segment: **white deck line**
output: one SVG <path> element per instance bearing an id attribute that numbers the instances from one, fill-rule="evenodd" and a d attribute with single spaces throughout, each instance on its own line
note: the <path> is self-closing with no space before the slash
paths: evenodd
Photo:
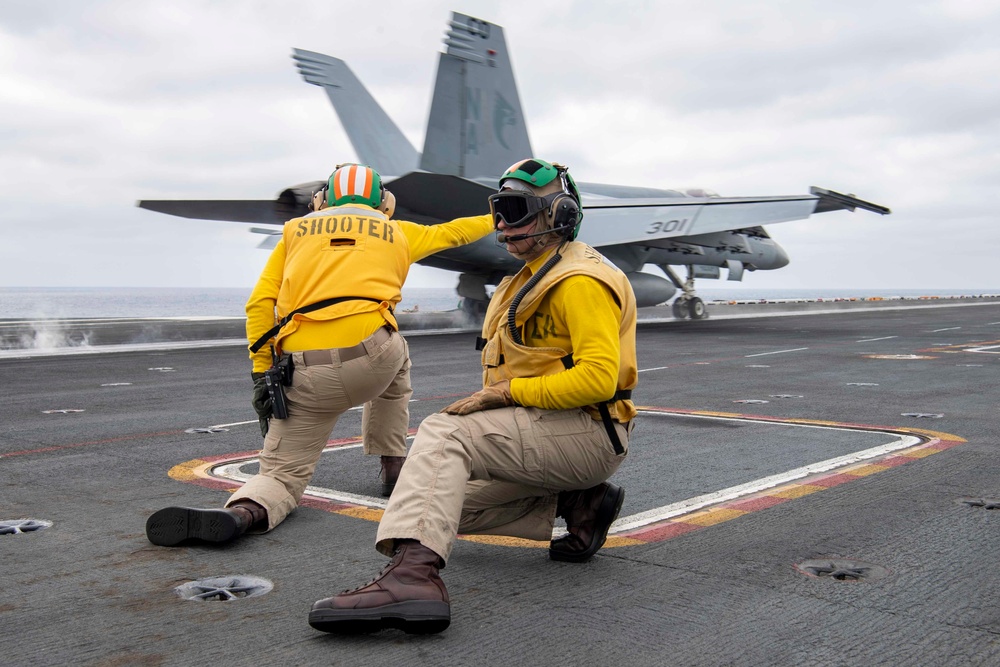
<path id="1" fill-rule="evenodd" d="M 807 347 L 793 349 L 781 350 L 769 352 L 752 354 L 748 355 L 744 355 L 744 358 L 748 358 L 778 354 L 800 351 L 804 351 L 810 349 Z"/>
<path id="2" fill-rule="evenodd" d="M 84 345 L 74 347 L 52 348 L 33 348 L 6 350 L 0 350 L 0 359 L 25 359 L 29 358 L 129 352 L 164 351 L 186 349 L 238 346 L 246 347 L 247 343 L 245 338 L 238 339 L 228 339 L 193 341 L 165 342 L 142 344 L 123 344 L 90 346 Z"/>
<path id="3" fill-rule="evenodd" d="M 922 442 L 919 437 L 907 435 L 900 435 L 888 443 L 857 452 L 807 465 L 781 473 L 698 496 L 650 510 L 620 518 L 613 523 L 609 534 L 615 534 L 630 531 L 671 518 L 696 511 L 703 508 L 749 495 L 818 473 L 825 472 L 914 446 Z M 876 429 L 863 429 L 793 423 L 747 418 L 734 418 L 706 415 L 640 410 L 644 416 L 665 416 L 728 421 L 753 421 L 764 424 L 839 431 L 883 434 L 886 432 Z M 304 492 L 311 496 L 378 509 L 385 509 L 388 500 L 309 485 Z M 239 470 L 246 465 L 257 462 L 258 458 L 248 458 L 235 462 L 222 464 L 209 468 L 208 472 L 213 476 L 245 483 L 253 476 Z M 326 448 L 323 453 L 328 453 L 361 447 L 361 443 Z M 553 532 L 554 539 L 566 533 L 566 529 L 556 527 Z"/>
<path id="4" fill-rule="evenodd" d="M 891 442 L 861 451 L 815 463 L 781 473 L 692 498 L 651 510 L 621 518 L 614 522 L 611 532 L 616 533 L 628 531 L 717 504 L 749 495 L 818 473 L 825 472 L 914 446 L 921 442 L 921 438 L 906 435 L 898 437 Z M 871 433 L 885 433 L 879 430 L 853 429 L 769 421 L 765 423 L 812 428 L 846 431 L 859 431 Z M 681 415 L 679 416 L 732 421 L 748 421 L 745 419 L 734 419 L 697 415 Z M 647 416 L 655 414 L 677 416 L 677 413 L 657 413 L 642 411 Z"/>
<path id="5" fill-rule="evenodd" d="M 387 500 L 309 485 L 305 490 L 305 494 L 330 500 L 365 506 L 372 508 L 385 509 Z M 210 468 L 209 472 L 214 476 L 246 483 L 253 476 L 240 471 L 242 467 L 249 464 L 259 462 L 259 458 L 249 458 L 232 463 L 224 464 Z M 342 445 L 325 449 L 324 453 L 334 452 L 362 447 L 362 443 Z"/>

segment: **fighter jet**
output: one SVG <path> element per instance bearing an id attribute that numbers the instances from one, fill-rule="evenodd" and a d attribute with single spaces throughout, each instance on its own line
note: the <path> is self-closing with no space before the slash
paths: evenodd
<path id="1" fill-rule="evenodd" d="M 343 61 L 320 53 L 293 49 L 293 59 L 306 82 L 324 88 L 361 162 L 375 168 L 397 200 L 396 217 L 430 225 L 460 217 L 488 212 L 487 196 L 496 190 L 498 176 L 516 161 L 533 155 L 502 27 L 455 11 L 446 30 L 422 152 L 418 152 Z M 806 195 L 723 198 L 710 191 L 687 191 L 579 182 L 585 221 L 578 238 L 596 248 L 628 276 L 640 308 L 666 303 L 680 290 L 672 306 L 675 318 L 704 319 L 707 308 L 695 292 L 696 278 L 719 278 L 724 267 L 728 280 L 741 281 L 746 271 L 779 269 L 788 263 L 788 256 L 762 226 L 807 218 L 814 213 L 861 209 L 885 215 L 890 209 L 855 197 L 812 186 Z M 182 217 L 279 225 L 308 211 L 312 195 L 326 182 L 319 180 L 285 188 L 275 200 L 237 201 L 142 200 L 137 204 L 143 208 Z M 467 246 L 438 253 L 422 260 L 423 264 L 460 273 L 458 289 L 464 309 L 475 316 L 485 312 L 489 287 L 522 266 L 489 236 Z M 282 230 L 274 226 L 250 230 L 268 235 L 260 247 L 273 248 Z M 663 276 L 642 270 L 649 265 L 661 269 Z M 681 280 L 674 267 L 686 267 L 686 278 Z"/>

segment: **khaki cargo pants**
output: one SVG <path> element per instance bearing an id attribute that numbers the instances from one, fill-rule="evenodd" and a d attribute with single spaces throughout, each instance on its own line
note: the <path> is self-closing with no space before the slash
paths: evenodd
<path id="1" fill-rule="evenodd" d="M 493 534 L 547 541 L 551 539 L 559 491 L 589 488 L 608 479 L 624 460 L 625 454 L 616 455 L 603 423 L 592 419 L 583 409 L 550 410 L 528 407 L 512 407 L 477 412 L 463 416 L 434 413 L 422 422 L 378 529 L 376 547 L 383 554 L 391 556 L 396 539 L 416 539 L 447 561 L 457 534 Z M 616 424 L 617 433 L 626 451 L 630 426 Z"/>
<path id="2" fill-rule="evenodd" d="M 228 499 L 226 507 L 241 499 L 249 499 L 263 506 L 268 512 L 268 530 L 273 529 L 296 507 L 315 470 L 319 458 L 339 417 L 350 408 L 363 404 L 363 445 L 365 455 L 406 456 L 406 436 L 409 418 L 408 403 L 412 394 L 408 348 L 404 338 L 397 332 L 392 332 L 387 340 L 377 345 L 374 335 L 362 342 L 367 351 L 363 356 L 341 362 L 337 349 L 330 350 L 330 363 L 306 365 L 301 352 L 292 352 L 294 367 L 292 386 L 286 388 L 289 417 L 282 420 L 272 418 L 260 457 L 260 471 Z"/>

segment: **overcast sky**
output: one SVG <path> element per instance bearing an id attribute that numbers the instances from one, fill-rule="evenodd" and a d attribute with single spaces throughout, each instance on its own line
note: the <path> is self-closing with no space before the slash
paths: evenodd
<path id="1" fill-rule="evenodd" d="M 792 259 L 786 269 L 745 274 L 744 287 L 996 290 L 1000 227 L 1000 4 L 997 0 L 789 2 L 597 2 L 382 0 L 378 2 L 205 0 L 139 1 L 1 0 L 0 10 L 0 286 L 252 287 L 267 256 L 245 224 L 180 219 L 135 208 L 136 199 L 272 198 L 288 185 L 325 178 L 334 164 L 356 157 L 322 89 L 303 83 L 290 57 L 293 46 L 343 58 L 417 147 L 421 147 L 437 60 L 451 9 L 503 25 L 537 157 L 567 163 L 578 180 L 675 188 L 705 187 L 724 195 L 785 195 L 807 193 L 810 184 L 852 194 L 893 208 L 891 217 L 841 211 L 768 228 Z M 409 286 L 450 286 L 458 281 L 454 274 L 414 267 Z M 735 286 L 706 279 L 703 288 Z"/>

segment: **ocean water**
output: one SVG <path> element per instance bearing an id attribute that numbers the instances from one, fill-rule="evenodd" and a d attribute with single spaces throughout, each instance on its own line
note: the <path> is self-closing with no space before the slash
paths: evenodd
<path id="1" fill-rule="evenodd" d="M 242 317 L 250 288 L 96 288 L 10 287 L 0 287 L 0 319 L 19 319 L 131 317 Z M 893 289 L 871 290 L 843 289 L 716 289 L 698 289 L 698 293 L 704 301 L 722 300 L 757 301 L 762 300 L 860 298 L 872 297 L 975 296 L 986 294 L 1000 294 L 1000 290 L 966 290 L 956 289 L 934 290 Z M 399 308 L 403 310 L 416 308 L 424 312 L 446 311 L 459 307 L 460 297 L 450 288 L 405 288 Z"/>
<path id="2" fill-rule="evenodd" d="M 0 319 L 63 319 L 119 317 L 245 317 L 245 303 L 250 294 L 251 288 L 106 288 L 0 287 Z M 400 309 L 417 308 L 422 311 L 443 311 L 458 308 L 459 298 L 452 288 L 416 288 L 404 290 Z"/>

